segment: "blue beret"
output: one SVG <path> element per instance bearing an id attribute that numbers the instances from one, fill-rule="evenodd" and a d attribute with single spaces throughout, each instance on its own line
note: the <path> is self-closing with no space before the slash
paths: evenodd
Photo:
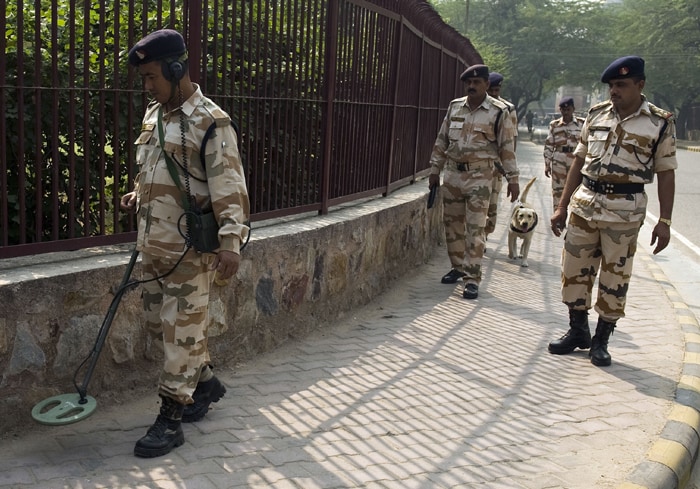
<path id="1" fill-rule="evenodd" d="M 569 106 L 574 106 L 574 101 L 573 97 L 568 96 L 566 97 L 562 97 L 559 102 L 559 107 Z"/>
<path id="2" fill-rule="evenodd" d="M 625 56 L 614 61 L 606 68 L 601 77 L 601 83 L 607 83 L 613 79 L 617 79 L 635 77 L 645 77 L 644 70 L 644 61 L 641 57 L 635 56 Z"/>
<path id="3" fill-rule="evenodd" d="M 496 72 L 491 72 L 488 79 L 491 87 L 496 87 L 501 85 L 504 80 L 504 78 L 500 73 Z"/>
<path id="4" fill-rule="evenodd" d="M 489 69 L 486 65 L 480 64 L 475 64 L 466 69 L 461 75 L 460 78 L 462 81 L 466 81 L 467 79 L 476 77 L 481 78 L 488 80 L 489 78 Z"/>
<path id="5" fill-rule="evenodd" d="M 177 59 L 187 52 L 184 40 L 181 34 L 175 30 L 167 29 L 162 29 L 149 34 L 134 45 L 129 52 L 128 57 L 129 63 L 135 66 L 159 60 L 170 59 Z"/>

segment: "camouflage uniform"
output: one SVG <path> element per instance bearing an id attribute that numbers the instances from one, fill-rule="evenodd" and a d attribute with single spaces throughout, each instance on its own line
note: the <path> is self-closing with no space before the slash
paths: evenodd
<path id="1" fill-rule="evenodd" d="M 599 289 L 595 309 L 603 320 L 613 322 L 624 316 L 625 303 L 639 231 L 646 214 L 647 196 L 645 192 L 627 194 L 594 192 L 583 183 L 573 194 L 570 203 L 571 218 L 567 229 L 562 259 L 562 300 L 571 310 L 591 309 L 593 283 L 600 267 Z M 654 173 L 676 169 L 675 142 L 675 126 L 671 114 L 654 106 L 644 98 L 640 109 L 621 122 L 609 101 L 592 107 L 582 129 L 580 141 L 574 155 L 585 159 L 581 172 L 585 178 L 601 182 L 619 184 L 648 184 L 653 182 Z M 655 154 L 652 149 L 658 140 L 658 145 Z"/>
<path id="2" fill-rule="evenodd" d="M 544 153 L 545 167 L 551 170 L 553 204 L 553 208 L 556 209 L 562 195 L 569 169 L 574 159 L 574 151 L 578 143 L 582 126 L 585 119 L 574 116 L 571 122 L 567 123 L 561 118 L 552 121 L 549 125 L 549 132 L 544 145 Z"/>
<path id="3" fill-rule="evenodd" d="M 514 128 L 506 104 L 487 95 L 481 105 L 474 110 L 470 110 L 466 97 L 456 99 L 451 102 L 438 134 L 431 156 L 431 174 L 438 175 L 445 168 L 443 184 L 444 221 L 448 254 L 453 268 L 465 273 L 464 280 L 479 283 L 481 279 L 481 265 L 485 243 L 484 230 L 495 171 L 495 163 L 499 161 L 506 170 L 508 182 L 517 183 L 519 175 L 513 148 Z M 495 123 L 498 118 L 498 131 L 495 133 Z"/>
<path id="4" fill-rule="evenodd" d="M 492 187 L 487 216 L 487 222 L 485 228 L 485 235 L 487 236 L 494 232 L 497 220 L 498 203 L 503 184 L 503 173 L 497 170 L 492 183 Z M 512 122 L 513 128 L 514 148 L 517 137 L 517 113 L 514 105 L 510 102 L 500 97 L 499 100 L 505 103 L 509 109 L 509 114 Z"/>
<path id="5" fill-rule="evenodd" d="M 145 283 L 143 297 L 147 328 L 164 350 L 164 368 L 160 378 L 159 393 L 184 404 L 190 404 L 202 367 L 209 362 L 207 339 L 209 292 L 214 273 L 208 269 L 216 255 L 209 253 L 202 254 L 190 248 L 178 265 L 178 261 L 185 251 L 186 219 L 180 219 L 184 212 L 181 190 L 175 185 L 165 163 L 163 149 L 178 163 L 183 164 L 180 114 L 184 114 L 186 125 L 184 136 L 190 191 L 201 210 L 213 209 L 219 225 L 220 249 L 238 253 L 250 230 L 245 224 L 249 213 L 249 202 L 235 132 L 226 113 L 210 100 L 196 87 L 195 93 L 179 108 L 163 114 L 164 144 L 162 149 L 158 129 L 158 116 L 162 106 L 155 102 L 149 105 L 143 120 L 142 131 L 136 142 L 139 173 L 136 179 L 138 236 L 137 247 L 142 253 L 145 280 L 173 271 L 168 277 Z M 199 150 L 204 133 L 213 122 L 217 127 L 205 150 L 205 162 L 200 161 Z M 179 168 L 181 187 L 186 189 L 184 172 Z"/>

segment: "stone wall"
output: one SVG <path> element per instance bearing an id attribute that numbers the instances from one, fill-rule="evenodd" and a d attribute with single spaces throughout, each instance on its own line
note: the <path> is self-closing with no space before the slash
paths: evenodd
<path id="1" fill-rule="evenodd" d="M 269 351 L 289 339 L 328 325 L 358 305 L 366 304 L 388 287 L 413 265 L 427 261 L 437 243 L 443 240 L 441 206 L 426 210 L 427 185 L 424 181 L 383 197 L 335 210 L 325 216 L 314 216 L 266 225 L 254 224 L 252 239 L 243 252 L 243 260 L 237 276 L 228 283 L 215 286 L 210 299 L 210 349 L 214 364 L 232 365 L 263 352 Z M 90 354 L 131 254 L 129 245 L 0 261 L 0 366 L 2 395 L 0 399 L 0 435 L 32 422 L 30 411 L 37 402 L 54 395 L 76 392 L 72 379 L 80 363 Z M 124 294 L 88 386 L 88 394 L 101 401 L 117 401 L 155 384 L 160 364 L 159 355 L 143 331 L 139 287 Z M 77 377 L 78 385 L 84 380 L 84 367 Z M 131 277 L 140 277 L 139 262 Z"/>

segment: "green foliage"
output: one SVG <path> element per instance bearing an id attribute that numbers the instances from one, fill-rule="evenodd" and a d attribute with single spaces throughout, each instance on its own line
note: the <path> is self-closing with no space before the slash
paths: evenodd
<path id="1" fill-rule="evenodd" d="M 129 85 L 126 66 L 113 77 L 111 62 L 120 58 L 113 53 L 122 49 L 114 41 L 128 39 L 128 17 L 143 18 L 142 8 L 151 8 L 155 13 L 155 2 L 142 2 L 121 10 L 119 2 L 114 3 L 113 8 L 99 10 L 99 2 L 87 10 L 84 3 L 65 0 L 42 0 L 35 2 L 7 2 L 5 13 L 7 19 L 5 59 L 7 74 L 3 96 L 7 131 L 4 151 L 7 157 L 8 194 L 12 205 L 8 212 L 10 244 L 114 233 L 116 228 L 101 229 L 100 224 L 103 212 L 114 212 L 117 196 L 126 191 L 129 182 L 121 161 L 113 162 L 114 154 L 125 154 L 133 138 L 133 129 L 127 125 L 121 110 L 132 104 L 138 111 L 143 100 L 126 91 L 114 90 Z M 150 29 L 169 21 L 170 4 L 166 1 L 160 14 L 148 13 L 144 28 Z M 94 137 L 98 128 L 104 128 L 104 138 Z M 105 182 L 118 182 L 104 190 Z M 57 220 L 51 219 L 54 211 L 60 216 Z"/>
<path id="2" fill-rule="evenodd" d="M 7 157 L 9 245 L 117 233 L 129 228 L 129 217 L 118 212 L 118 198 L 130 189 L 135 170 L 129 167 L 133 154 L 133 143 L 147 99 L 141 92 L 141 81 L 127 65 L 126 55 L 129 45 L 146 33 L 164 26 L 183 31 L 183 1 L 112 2 L 77 2 L 70 0 L 39 0 L 35 2 L 8 2 L 6 8 L 6 79 L 2 94 L 5 111 L 7 134 L 4 151 Z M 204 27 L 207 37 L 202 88 L 238 121 L 244 132 L 243 160 L 255 160 L 257 167 L 249 171 L 253 210 L 279 209 L 318 202 L 321 121 L 324 38 L 319 38 L 319 22 L 323 22 L 322 0 L 300 2 L 271 2 L 268 10 L 265 2 L 215 2 L 205 10 Z M 301 128 L 319 127 L 313 132 Z M 285 174 L 292 167 L 294 175 Z"/>
<path id="3" fill-rule="evenodd" d="M 695 0 L 670 0 L 666 3 L 655 0 L 625 0 L 621 3 L 609 3 L 599 0 L 432 0 L 435 7 L 448 23 L 471 39 L 488 65 L 499 68 L 506 77 L 503 95 L 517 105 L 521 118 L 530 103 L 535 102 L 562 85 L 582 86 L 592 91 L 605 91 L 599 80 L 601 71 L 615 58 L 630 54 L 638 54 L 647 60 L 647 91 L 651 98 L 677 113 L 681 122 L 700 94 L 700 4 Z M 466 5 L 469 5 L 469 18 L 466 22 Z M 505 55 L 505 59 L 493 55 Z"/>
<path id="4" fill-rule="evenodd" d="M 560 85 L 592 78 L 595 61 L 591 56 L 590 47 L 597 41 L 605 23 L 600 18 L 601 4 L 596 0 L 467 0 L 434 0 L 436 8 L 452 26 L 459 30 L 471 40 L 491 69 L 502 73 L 506 79 L 502 95 L 517 106 L 519 117 L 523 116 L 529 104 L 538 101 L 548 92 Z M 469 4 L 469 19 L 466 19 L 465 3 Z"/>
<path id="5" fill-rule="evenodd" d="M 626 0 L 619 12 L 619 27 L 614 38 L 620 47 L 630 53 L 637 54 L 645 58 L 647 77 L 645 91 L 652 100 L 662 106 L 676 112 L 678 119 L 678 136 L 682 138 L 686 135 L 684 124 L 691 106 L 700 101 L 700 4 L 695 0 L 671 0 L 662 3 L 652 0 Z"/>

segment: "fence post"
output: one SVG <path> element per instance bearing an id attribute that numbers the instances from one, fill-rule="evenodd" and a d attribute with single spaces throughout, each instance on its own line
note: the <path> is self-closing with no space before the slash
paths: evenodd
<path id="1" fill-rule="evenodd" d="M 326 78 L 324 86 L 325 96 L 325 102 L 324 121 L 322 137 L 323 150 L 321 200 L 321 214 L 327 214 L 329 210 L 331 161 L 332 155 L 332 148 L 334 113 L 334 103 L 336 88 L 339 9 L 340 0 L 327 0 L 328 9 L 325 62 L 325 70 Z"/>
<path id="2" fill-rule="evenodd" d="M 188 49 L 188 64 L 191 81 L 195 83 L 200 83 L 201 77 L 201 73 L 202 39 L 204 35 L 202 28 L 202 16 L 203 18 L 202 3 L 200 0 L 184 0 L 183 10 L 185 14 L 184 33 Z"/>

